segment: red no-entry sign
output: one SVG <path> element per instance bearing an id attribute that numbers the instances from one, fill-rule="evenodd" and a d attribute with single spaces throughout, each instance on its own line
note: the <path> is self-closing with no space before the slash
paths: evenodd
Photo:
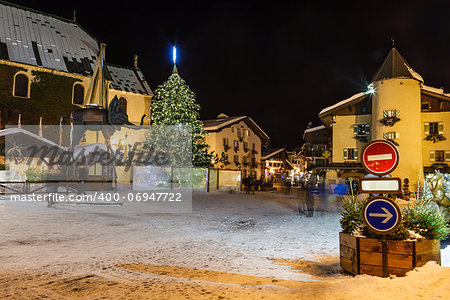
<path id="1" fill-rule="evenodd" d="M 394 144 L 386 140 L 374 140 L 365 146 L 362 152 L 362 165 L 368 172 L 378 176 L 385 175 L 393 171 L 397 167 L 399 160 L 399 154 L 398 150 Z"/>

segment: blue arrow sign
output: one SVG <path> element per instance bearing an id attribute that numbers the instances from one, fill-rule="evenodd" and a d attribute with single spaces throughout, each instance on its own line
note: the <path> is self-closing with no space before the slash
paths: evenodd
<path id="1" fill-rule="evenodd" d="M 401 220 L 401 212 L 397 205 L 391 200 L 387 198 L 383 197 L 377 197 L 368 201 L 363 210 L 363 216 L 366 223 L 371 230 L 379 234 L 387 234 L 391 232 L 397 228 L 400 224 Z"/>

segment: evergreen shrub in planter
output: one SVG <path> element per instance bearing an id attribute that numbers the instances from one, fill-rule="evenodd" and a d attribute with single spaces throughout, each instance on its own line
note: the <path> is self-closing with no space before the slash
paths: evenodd
<path id="1" fill-rule="evenodd" d="M 440 240 L 445 239 L 449 233 L 449 225 L 439 211 L 436 204 L 432 201 L 422 200 L 412 200 L 402 211 L 402 223 L 395 231 L 387 235 L 387 258 L 388 274 L 393 275 L 403 275 L 407 272 L 430 261 L 435 261 L 440 264 Z M 341 267 L 346 271 L 352 274 L 366 274 L 379 276 L 383 275 L 382 245 L 380 236 L 370 231 L 364 223 L 362 216 L 362 209 L 367 200 L 359 200 L 354 196 L 349 196 L 343 200 L 341 213 L 340 254 Z"/>

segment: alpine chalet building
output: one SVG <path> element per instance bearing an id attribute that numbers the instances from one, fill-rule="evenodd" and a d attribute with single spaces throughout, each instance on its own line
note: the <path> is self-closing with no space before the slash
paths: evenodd
<path id="1" fill-rule="evenodd" d="M 350 97 L 322 110 L 319 114 L 320 121 L 328 128 L 332 130 L 332 162 L 327 170 L 327 182 L 340 182 L 339 178 L 348 177 L 349 173 L 354 177 L 363 176 L 360 153 L 364 146 L 372 140 L 381 139 L 391 140 L 398 148 L 400 156 L 398 168 L 390 175 L 403 179 L 408 178 L 410 182 L 410 190 L 417 191 L 418 182 L 423 180 L 425 173 L 431 173 L 437 170 L 446 173 L 450 173 L 450 94 L 445 93 L 443 89 L 425 85 L 422 77 L 414 71 L 396 49 L 393 48 L 375 75 L 367 91 L 358 93 Z M 349 171 L 345 166 L 353 166 Z"/>

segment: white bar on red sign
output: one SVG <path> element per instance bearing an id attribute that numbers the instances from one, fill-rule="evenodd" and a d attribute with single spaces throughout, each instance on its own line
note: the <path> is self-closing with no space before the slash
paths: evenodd
<path id="1" fill-rule="evenodd" d="M 384 180 L 366 180 L 362 179 L 361 182 L 361 186 L 362 190 L 367 191 L 374 191 L 372 192 L 381 191 L 396 191 L 400 190 L 399 181 L 395 180 L 388 180 L 390 179 Z"/>
<path id="2" fill-rule="evenodd" d="M 392 159 L 392 154 L 380 154 L 378 155 L 368 155 L 367 158 L 368 161 L 373 161 L 384 160 L 388 160 Z"/>

